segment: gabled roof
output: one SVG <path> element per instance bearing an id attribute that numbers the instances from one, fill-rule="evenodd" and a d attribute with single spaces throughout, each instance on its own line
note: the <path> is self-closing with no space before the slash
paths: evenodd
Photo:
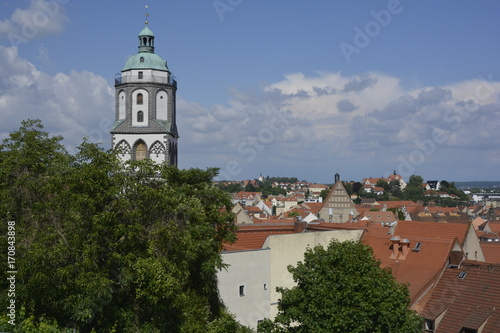
<path id="1" fill-rule="evenodd" d="M 397 219 L 392 211 L 365 211 L 361 214 L 363 217 L 367 217 L 370 220 L 374 222 L 383 223 L 395 222 L 399 219 Z"/>
<path id="2" fill-rule="evenodd" d="M 323 203 L 319 203 L 313 202 L 315 203 L 306 202 L 308 203 L 303 203 L 302 206 L 309 209 L 311 213 L 317 215 L 318 213 L 321 209 L 323 205 Z"/>
<path id="3" fill-rule="evenodd" d="M 442 318 L 435 329 L 434 333 L 461 332 L 463 328 L 478 329 L 483 326 L 482 333 L 500 333 L 500 265 L 489 263 L 479 263 L 475 261 L 464 261 L 461 267 L 457 269 L 446 269 L 420 315 L 429 320 L 436 320 L 441 314 Z"/>
<path id="4" fill-rule="evenodd" d="M 479 230 L 480 226 L 481 226 L 486 223 L 488 222 L 480 217 L 478 217 L 472 221 L 472 224 L 475 230 Z"/>
<path id="5" fill-rule="evenodd" d="M 387 180 L 383 178 L 364 178 L 362 181 L 363 184 L 368 183 L 374 186 L 379 180 Z"/>

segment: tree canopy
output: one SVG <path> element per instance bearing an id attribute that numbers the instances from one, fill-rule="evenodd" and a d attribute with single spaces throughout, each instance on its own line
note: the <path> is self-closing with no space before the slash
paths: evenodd
<path id="1" fill-rule="evenodd" d="M 374 259 L 372 249 L 367 245 L 357 242 L 344 242 L 332 241 L 326 249 L 322 245 L 307 250 L 303 262 L 299 262 L 295 267 L 289 266 L 288 270 L 292 273 L 296 286 L 290 289 L 278 287 L 277 291 L 283 294 L 277 306 L 279 311 L 274 321 L 266 320 L 261 322 L 258 329 L 260 333 L 271 333 L 286 332 L 305 333 L 309 332 L 322 333 L 348 332 L 353 333 L 405 333 L 422 332 L 422 319 L 409 309 L 410 300 L 407 286 L 399 284 L 387 269 L 380 268 L 378 261 Z"/>
<path id="2" fill-rule="evenodd" d="M 223 242 L 235 240 L 234 228 L 230 197 L 211 183 L 217 172 L 215 168 L 182 170 L 166 165 L 159 165 L 147 160 L 123 165 L 115 153 L 84 141 L 73 155 L 69 154 L 61 143 L 61 137 L 49 137 L 39 120 L 28 120 L 0 144 L 0 211 L 1 225 L 0 242 L 7 244 L 7 222 L 15 223 L 16 328 L 6 323 L 8 318 L 0 318 L 0 330 L 24 332 L 54 332 L 66 329 L 77 332 L 237 332 L 240 327 L 224 309 L 218 296 L 216 271 L 224 266 L 220 254 Z M 5 296 L 7 288 L 6 270 L 2 270 L 0 286 Z M 0 306 L 5 309 L 9 300 L 2 296 Z M 7 262 L 7 251 L 2 251 L 2 262 Z"/>

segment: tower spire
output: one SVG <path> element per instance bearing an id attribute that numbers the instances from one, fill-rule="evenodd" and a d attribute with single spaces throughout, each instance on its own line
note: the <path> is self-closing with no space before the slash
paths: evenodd
<path id="1" fill-rule="evenodd" d="M 146 16 L 145 24 L 148 25 L 149 22 L 148 19 L 150 15 L 149 16 L 148 10 L 149 6 L 147 5 L 145 6 L 146 10 L 145 16 Z"/>

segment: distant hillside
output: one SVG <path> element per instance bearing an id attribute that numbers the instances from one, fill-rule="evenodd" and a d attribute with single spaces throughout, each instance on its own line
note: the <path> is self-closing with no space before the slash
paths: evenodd
<path id="1" fill-rule="evenodd" d="M 500 188 L 500 181 L 471 181 L 467 182 L 455 182 L 455 184 L 457 188 L 462 190 L 476 188 Z"/>

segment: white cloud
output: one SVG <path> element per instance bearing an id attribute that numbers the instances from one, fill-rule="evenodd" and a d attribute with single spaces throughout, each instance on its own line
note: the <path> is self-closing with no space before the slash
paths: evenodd
<path id="1" fill-rule="evenodd" d="M 105 79 L 93 73 L 73 71 L 69 74 L 59 73 L 51 76 L 36 69 L 34 65 L 19 56 L 16 47 L 8 47 L 0 46 L 0 67 L 2 79 L 0 83 L 0 111 L 4 118 L 0 125 L 1 137 L 6 137 L 8 133 L 18 128 L 22 120 L 38 118 L 42 120 L 47 131 L 55 135 L 62 135 L 65 139 L 65 144 L 71 149 L 80 144 L 86 135 L 92 142 L 102 142 L 109 147 L 109 129 L 114 119 L 114 90 L 110 87 Z"/>
<path id="2" fill-rule="evenodd" d="M 500 83 L 489 80 L 470 80 L 443 87 L 429 87 L 413 90 L 404 89 L 398 78 L 379 73 L 371 73 L 350 77 L 335 73 L 321 72 L 309 77 L 301 73 L 287 74 L 282 81 L 269 84 L 258 97 L 239 92 L 234 94 L 226 107 L 219 107 L 220 115 L 213 117 L 222 124 L 215 133 L 196 136 L 206 147 L 211 145 L 211 136 L 223 137 L 226 144 L 217 155 L 217 160 L 204 158 L 202 162 L 215 164 L 225 171 L 232 168 L 239 170 L 231 177 L 238 179 L 260 173 L 263 167 L 268 170 L 291 169 L 313 176 L 318 168 L 323 178 L 328 180 L 336 167 L 344 168 L 346 172 L 363 172 L 359 177 L 374 173 L 380 176 L 395 169 L 409 177 L 410 173 L 441 172 L 443 177 L 466 177 L 477 170 L 478 159 L 467 161 L 467 155 L 483 156 L 484 162 L 480 167 L 488 169 L 479 176 L 494 178 L 499 165 L 493 165 L 500 149 L 500 104 Z M 287 126 L 273 132 L 270 127 L 270 119 L 288 111 Z M 206 109 L 198 119 L 203 122 L 207 116 L 217 114 L 214 110 Z M 456 165 L 456 154 L 464 156 L 464 163 Z M 237 162 L 238 169 L 232 164 L 228 168 L 228 161 Z M 189 161 L 197 160 L 194 154 Z M 471 174 L 469 179 L 478 178 Z M 263 161 L 269 161 L 268 168 Z"/>
<path id="3" fill-rule="evenodd" d="M 69 20 L 65 13 L 63 2 L 52 0 L 31 0 L 30 4 L 26 9 L 19 8 L 14 11 L 10 18 L 4 20 L 0 20 L 0 39 L 5 39 L 15 46 L 30 41 L 30 40 L 60 33 Z"/>
<path id="4" fill-rule="evenodd" d="M 406 90 L 398 78 L 379 73 L 368 73 L 357 76 L 344 76 L 339 73 L 320 72 L 309 77 L 299 73 L 286 75 L 282 81 L 270 84 L 258 92 L 233 91 L 227 103 L 205 107 L 195 102 L 177 98 L 177 120 L 180 134 L 179 149 L 180 167 L 220 167 L 226 178 L 237 179 L 249 178 L 261 174 L 295 176 L 313 181 L 332 181 L 334 172 L 340 172 L 347 179 L 358 180 L 366 176 L 380 176 L 395 169 L 406 177 L 413 173 L 435 179 L 493 179 L 498 176 L 500 149 L 500 83 L 488 79 L 464 81 L 446 86 Z M 0 137 L 18 128 L 21 120 L 40 117 L 48 131 L 55 135 L 62 135 L 68 148 L 78 145 L 84 136 L 109 148 L 109 129 L 114 119 L 114 90 L 103 77 L 89 72 L 60 73 L 49 75 L 18 55 L 17 47 L 0 47 L 0 112 L 3 117 L 0 127 Z"/>

